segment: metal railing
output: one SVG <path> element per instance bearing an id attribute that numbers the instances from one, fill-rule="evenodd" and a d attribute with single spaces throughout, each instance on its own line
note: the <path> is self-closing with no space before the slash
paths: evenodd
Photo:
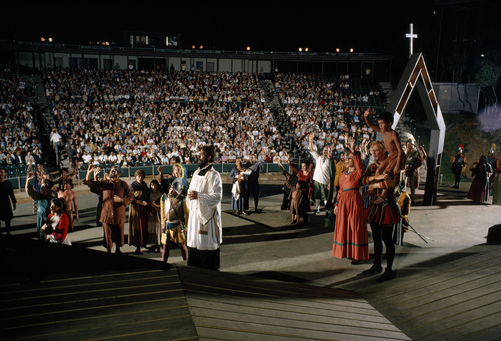
<path id="1" fill-rule="evenodd" d="M 146 165 L 138 165 L 126 167 L 122 167 L 122 172 L 121 176 L 122 178 L 126 177 L 128 180 L 132 180 L 136 171 L 140 169 L 144 171 L 146 175 L 157 175 L 158 173 L 157 168 L 162 165 L 150 164 Z M 25 185 L 27 176 L 26 172 L 20 171 L 15 172 L 14 176 L 12 176 L 13 170 L 14 168 L 9 169 L 10 176 L 5 179 L 11 182 L 14 189 L 18 189 L 20 193 Z M 235 163 L 214 163 L 213 166 L 217 171 L 223 174 L 231 172 L 235 165 Z M 261 171 L 262 173 L 267 174 L 271 172 L 282 172 L 277 163 L 265 163 Z M 79 169 L 76 175 L 78 186 L 85 178 L 88 165 L 85 165 Z M 198 167 L 198 164 L 184 164 L 185 167 L 188 173 L 189 178 Z M 99 166 L 101 169 L 100 176 L 103 177 L 105 172 L 107 172 L 115 164 L 104 164 Z M 168 174 L 172 173 L 173 165 L 163 165 L 163 170 L 163 174 Z"/>

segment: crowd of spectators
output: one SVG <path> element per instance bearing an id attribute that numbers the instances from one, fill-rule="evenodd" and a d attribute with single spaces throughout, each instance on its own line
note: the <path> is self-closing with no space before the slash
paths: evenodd
<path id="1" fill-rule="evenodd" d="M 79 160 L 85 164 L 122 163 L 126 165 L 169 164 L 176 162 L 177 156 L 187 164 L 197 162 L 197 151 L 202 145 L 213 144 L 217 147 L 216 162 L 234 162 L 237 158 L 248 159 L 251 154 L 259 154 L 271 162 L 285 153 L 281 138 L 270 111 L 264 103 L 263 92 L 256 75 L 203 72 L 126 71 L 120 70 L 71 70 L 59 68 L 43 70 L 47 97 L 51 100 L 50 107 L 55 119 L 58 131 L 66 142 L 66 149 L 72 160 Z"/>
<path id="2" fill-rule="evenodd" d="M 342 109 L 347 111 L 351 108 L 358 106 L 379 105 L 381 104 L 379 91 L 375 83 L 370 78 L 364 79 L 352 79 L 347 75 L 342 75 L 340 79 L 328 78 L 323 78 L 318 75 L 286 74 L 276 73 L 274 86 L 278 93 L 279 99 L 284 106 L 288 104 L 317 104 L 321 105 L 328 104 L 337 107 L 336 110 Z"/>
<path id="3" fill-rule="evenodd" d="M 42 160 L 42 146 L 39 140 L 37 128 L 34 123 L 33 108 L 28 99 L 26 85 L 21 76 L 18 70 L 12 70 L 7 66 L 0 65 L 0 165 L 5 166 L 34 165 L 38 160 Z"/>
<path id="4" fill-rule="evenodd" d="M 186 101 L 205 102 L 209 101 L 220 102 L 257 102 L 264 101 L 258 79 L 256 75 L 243 73 L 231 74 L 227 72 L 223 73 L 190 71 L 170 72 L 161 70 L 153 71 L 108 70 L 70 69 L 60 67 L 44 69 L 43 76 L 47 98 L 57 102 L 61 100 L 81 101 L 121 101 L 125 100 L 144 101 Z"/>
<path id="5" fill-rule="evenodd" d="M 232 163 L 238 158 L 248 160 L 252 154 L 259 155 L 268 163 L 287 162 L 288 152 L 272 114 L 265 103 L 263 90 L 256 75 L 190 71 L 148 71 L 71 69 L 59 67 L 42 69 L 44 87 L 57 128 L 51 134 L 51 141 L 61 139 L 59 150 L 66 150 L 74 164 L 108 164 L 121 163 L 127 166 L 156 164 L 163 165 L 174 164 L 178 159 L 187 164 L 197 162 L 197 150 L 203 145 L 214 144 L 217 150 L 215 161 Z M 344 150 L 346 136 L 354 136 L 362 147 L 375 138 L 375 134 L 361 119 L 364 108 L 364 96 L 357 94 L 348 97 L 347 92 L 353 82 L 347 75 L 340 79 L 324 79 L 319 77 L 276 73 L 273 79 L 276 93 L 283 107 L 300 148 L 307 149 L 307 133 L 315 132 L 318 149 L 331 144 L 334 159 Z M 2 67 L 0 109 L 2 113 L 0 140 L 0 164 L 33 164 L 42 159 L 42 149 L 33 123 L 32 108 L 26 98 L 24 82 L 19 74 Z M 370 89 L 369 96 L 378 96 L 377 90 Z M 361 106 L 348 106 L 347 102 L 356 104 Z"/>
<path id="6" fill-rule="evenodd" d="M 302 149 L 308 149 L 308 133 L 314 132 L 316 136 L 315 143 L 318 149 L 322 150 L 324 146 L 331 146 L 333 159 L 339 159 L 340 153 L 345 150 L 347 137 L 354 137 L 359 149 L 365 150 L 365 146 L 376 138 L 374 130 L 367 126 L 363 118 L 363 113 L 369 106 L 369 98 L 373 98 L 370 103 L 379 103 L 380 99 L 374 101 L 375 97 L 379 98 L 380 94 L 375 83 L 369 78 L 363 81 L 359 80 L 356 81 L 358 89 L 368 89 L 368 94 L 348 94 L 351 82 L 356 83 L 347 74 L 338 79 L 324 79 L 319 76 L 296 74 L 284 74 L 276 73 L 274 85 L 278 96 L 292 127 L 298 143 Z M 373 115 L 378 114 L 372 108 Z"/>

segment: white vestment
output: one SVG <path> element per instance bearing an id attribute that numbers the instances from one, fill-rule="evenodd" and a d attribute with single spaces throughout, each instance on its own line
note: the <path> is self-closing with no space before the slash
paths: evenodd
<path id="1" fill-rule="evenodd" d="M 190 211 L 187 233 L 187 246 L 191 248 L 195 248 L 199 250 L 217 250 L 222 242 L 221 202 L 222 198 L 222 182 L 220 174 L 209 164 L 210 168 L 204 176 L 199 176 L 200 168 L 194 172 L 188 191 L 198 191 L 198 199 L 193 200 L 187 199 L 187 206 Z"/>

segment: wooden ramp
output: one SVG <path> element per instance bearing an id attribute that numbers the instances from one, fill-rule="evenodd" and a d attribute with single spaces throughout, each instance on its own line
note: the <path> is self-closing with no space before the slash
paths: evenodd
<path id="1" fill-rule="evenodd" d="M 180 278 L 186 293 L 187 300 L 200 340 L 335 340 L 411 340 L 363 299 L 358 295 L 348 291 L 315 287 L 306 285 L 285 283 L 276 281 L 263 280 L 255 277 L 234 275 L 227 273 L 218 273 L 187 267 L 178 267 Z"/>
<path id="2" fill-rule="evenodd" d="M 367 301 L 413 340 L 470 340 L 481 341 L 501 339 L 501 249 L 494 251 L 489 249 L 484 252 L 431 268 L 407 277 L 397 278 L 375 288 L 370 286 L 357 290 Z"/>

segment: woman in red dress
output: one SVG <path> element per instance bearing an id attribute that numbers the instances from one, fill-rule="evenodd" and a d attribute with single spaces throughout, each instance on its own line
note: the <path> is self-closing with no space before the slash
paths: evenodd
<path id="1" fill-rule="evenodd" d="M 342 174 L 340 180 L 340 188 L 335 206 L 334 213 L 336 216 L 336 220 L 332 255 L 337 258 L 351 258 L 354 265 L 359 261 L 369 259 L 368 236 L 366 225 L 363 218 L 364 208 L 362 196 L 360 195 L 358 182 L 361 177 L 363 172 L 362 163 L 359 152 L 350 153 L 347 163 L 347 168 Z"/>
<path id="2" fill-rule="evenodd" d="M 47 239 L 49 242 L 63 244 L 67 245 L 71 245 L 71 243 L 67 237 L 69 223 L 69 219 L 66 213 L 67 211 L 67 204 L 65 200 L 60 198 L 55 198 L 51 200 L 50 208 L 51 212 L 47 217 L 47 219 L 42 226 L 41 229 L 42 232 L 47 234 Z"/>
<path id="3" fill-rule="evenodd" d="M 310 198 L 311 199 L 313 191 L 313 184 L 312 179 L 313 173 L 309 168 L 309 164 L 306 162 L 301 162 L 301 170 L 298 170 L 294 165 L 290 163 L 289 156 L 287 156 L 287 160 L 292 171 L 293 175 L 297 176 L 299 182 L 300 181 L 305 181 L 308 187 L 307 193 L 308 191 L 308 198 Z"/>

